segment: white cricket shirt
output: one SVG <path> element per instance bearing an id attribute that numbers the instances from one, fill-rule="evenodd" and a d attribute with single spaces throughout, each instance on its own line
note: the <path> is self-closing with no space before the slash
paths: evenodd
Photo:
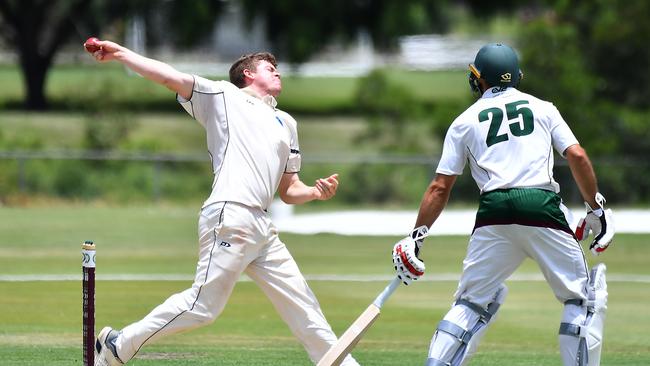
<path id="1" fill-rule="evenodd" d="M 269 96 L 265 97 L 265 101 L 226 81 L 214 81 L 194 76 L 193 94 L 189 101 L 177 96 L 178 100 L 185 110 L 205 128 L 207 135 L 207 145 L 212 164 L 214 176 L 211 193 L 203 206 L 222 201 L 234 201 L 250 207 L 266 209 L 270 206 L 283 173 L 297 173 L 300 169 L 300 157 L 296 121 L 288 114 L 275 108 L 275 99 Z"/>
<path id="2" fill-rule="evenodd" d="M 559 192 L 559 186 L 553 178 L 554 153 L 553 148 L 562 156 L 567 147 L 579 143 L 569 127 L 553 104 L 512 88 L 493 88 L 486 91 L 483 96 L 453 121 L 447 132 L 444 142 L 442 155 L 436 173 L 448 175 L 461 175 L 465 165 L 469 161 L 471 173 L 482 193 L 497 189 L 518 188 L 539 188 Z"/>

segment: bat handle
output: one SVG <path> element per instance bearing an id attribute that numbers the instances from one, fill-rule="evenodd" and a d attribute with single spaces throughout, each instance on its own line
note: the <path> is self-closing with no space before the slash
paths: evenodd
<path id="1" fill-rule="evenodd" d="M 401 284 L 401 280 L 397 277 L 395 277 L 385 288 L 377 297 L 373 302 L 373 303 L 377 308 L 381 308 L 384 303 L 399 286 Z"/>

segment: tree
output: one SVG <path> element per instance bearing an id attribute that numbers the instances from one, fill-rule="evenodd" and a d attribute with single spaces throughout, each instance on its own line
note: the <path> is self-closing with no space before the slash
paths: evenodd
<path id="1" fill-rule="evenodd" d="M 325 2 L 318 0 L 282 0 L 270 1 L 242 0 L 244 9 L 249 25 L 258 20 L 257 16 L 261 16 L 265 23 L 268 36 L 281 55 L 293 63 L 301 63 L 307 61 L 310 56 L 332 41 L 350 41 L 356 39 L 360 30 L 367 31 L 378 50 L 390 50 L 397 45 L 397 38 L 403 35 L 446 31 L 448 27 L 448 19 L 446 15 L 447 1 L 414 0 L 410 1 L 392 0 L 362 0 L 358 1 L 340 0 L 332 0 Z"/>
<path id="2" fill-rule="evenodd" d="M 25 108 L 38 110 L 47 108 L 47 104 L 44 93 L 44 86 L 47 72 L 52 64 L 55 55 L 60 48 L 75 32 L 75 26 L 72 20 L 85 18 L 90 10 L 91 1 L 87 0 L 65 1 L 57 1 L 1 0 L 0 5 L 0 14 L 4 21 L 2 25 L 2 34 L 8 44 L 14 47 L 18 56 L 20 67 L 22 71 L 27 93 L 25 103 Z"/>
<path id="3" fill-rule="evenodd" d="M 24 105 L 29 110 L 46 110 L 48 105 L 44 90 L 47 74 L 53 64 L 57 53 L 67 44 L 73 41 L 80 45 L 90 35 L 99 34 L 102 29 L 113 22 L 126 19 L 135 14 L 147 17 L 157 12 L 174 21 L 169 23 L 169 33 L 174 41 L 187 45 L 192 45 L 201 39 L 198 35 L 207 33 L 212 27 L 223 6 L 222 2 L 206 0 L 186 2 L 179 0 L 165 1 L 145 0 L 0 0 L 0 30 L 6 43 L 15 49 L 18 59 L 26 90 Z"/>
<path id="4" fill-rule="evenodd" d="M 572 0 L 568 1 L 556 1 L 557 22 L 573 24 L 580 34 L 579 45 L 587 63 L 590 72 L 600 79 L 597 91 L 605 98 L 629 106 L 647 108 L 650 104 L 650 70 L 648 66 L 650 62 L 650 24 L 647 20 L 650 10 L 650 2 L 642 0 L 632 0 L 586 1 Z"/>
<path id="5" fill-rule="evenodd" d="M 569 1 L 555 1 L 554 7 L 540 13 L 525 25 L 525 31 L 521 32 L 519 41 L 525 76 L 522 86 L 555 103 L 585 144 L 596 154 L 647 155 L 650 151 L 650 144 L 647 139 L 637 138 L 650 133 L 648 114 L 650 107 L 650 70 L 647 66 L 650 62 L 650 26 L 645 19 L 650 10 L 650 2 L 640 0 L 632 1 L 613 0 L 604 2 Z"/>

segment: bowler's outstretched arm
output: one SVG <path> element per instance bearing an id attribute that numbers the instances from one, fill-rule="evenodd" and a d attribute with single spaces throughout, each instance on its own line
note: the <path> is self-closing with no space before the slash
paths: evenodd
<path id="1" fill-rule="evenodd" d="M 111 41 L 97 41 L 96 44 L 101 48 L 92 55 L 98 60 L 103 62 L 115 60 L 125 65 L 130 69 L 148 79 L 166 87 L 175 92 L 184 99 L 189 100 L 192 95 L 194 80 L 193 76 L 179 71 L 166 63 L 145 57 L 130 50 L 129 49 Z"/>

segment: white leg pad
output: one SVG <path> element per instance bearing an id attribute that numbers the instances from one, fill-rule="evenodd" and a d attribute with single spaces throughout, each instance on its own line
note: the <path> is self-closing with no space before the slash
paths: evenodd
<path id="1" fill-rule="evenodd" d="M 573 304 L 566 304 L 564 319 L 571 318 L 576 320 L 562 323 L 560 327 L 559 338 L 562 357 L 564 366 L 599 366 L 600 362 L 602 346 L 604 323 L 606 315 L 607 303 L 606 266 L 601 263 L 592 268 L 587 290 L 588 298 L 587 303 L 579 307 Z M 571 314 L 581 313 L 577 316 Z"/>
<path id="2" fill-rule="evenodd" d="M 475 352 L 479 343 L 487 328 L 495 319 L 500 305 L 504 302 L 508 287 L 502 284 L 497 291 L 493 302 L 488 305 L 487 310 L 477 305 L 464 300 L 458 300 L 440 323 L 431 341 L 426 366 L 461 366 L 466 364 Z"/>

